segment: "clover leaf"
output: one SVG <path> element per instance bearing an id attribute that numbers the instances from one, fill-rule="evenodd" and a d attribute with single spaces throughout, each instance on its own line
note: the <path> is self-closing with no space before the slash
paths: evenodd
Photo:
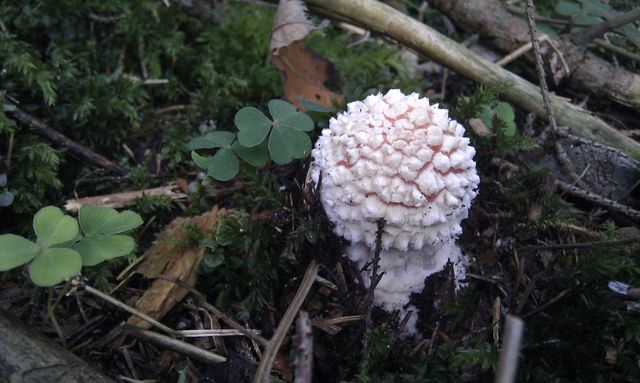
<path id="1" fill-rule="evenodd" d="M 142 218 L 136 213 L 131 211 L 118 212 L 114 209 L 105 207 L 89 205 L 83 205 L 79 212 L 79 216 L 80 226 L 82 230 L 83 239 L 71 247 L 80 254 L 83 266 L 93 266 L 107 260 L 127 255 L 133 251 L 135 243 L 132 237 L 120 234 L 140 226 L 143 222 Z"/>
<path id="2" fill-rule="evenodd" d="M 0 235 L 0 271 L 4 271 L 12 269 L 32 260 L 34 258 L 41 252 L 41 247 L 38 245 L 20 236 L 12 234 L 7 234 L 3 235 Z"/>
<path id="3" fill-rule="evenodd" d="M 49 248 L 44 250 L 34 259 L 29 268 L 29 274 L 33 282 L 39 286 L 53 286 L 76 275 L 81 271 L 82 265 L 82 261 L 80 256 L 77 251 L 67 248 Z"/>
<path id="4" fill-rule="evenodd" d="M 48 206 L 38 211 L 34 217 L 33 223 L 33 227 L 38 239 L 37 243 L 44 248 L 48 247 L 51 245 L 61 244 L 75 239 L 78 233 L 78 222 L 73 218 L 64 214 L 59 208 L 52 206 Z"/>
<path id="5" fill-rule="evenodd" d="M 253 107 L 244 107 L 235 114 L 234 122 L 238 130 L 238 140 L 242 146 L 244 146 L 248 148 L 256 146 L 263 142 L 266 137 L 267 136 L 272 125 L 272 121 L 267 118 L 261 111 Z"/>

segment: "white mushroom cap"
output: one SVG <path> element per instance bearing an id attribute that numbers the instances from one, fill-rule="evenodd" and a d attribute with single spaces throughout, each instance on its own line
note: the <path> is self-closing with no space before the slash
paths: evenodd
<path id="1" fill-rule="evenodd" d="M 316 184 L 322 176 L 320 195 L 321 201 L 329 218 L 335 225 L 336 233 L 353 242 L 363 242 L 373 249 L 375 245 L 378 218 L 386 221 L 382 238 L 382 248 L 420 249 L 426 246 L 439 246 L 456 238 L 461 232 L 460 222 L 467 217 L 472 199 L 477 195 L 476 191 L 479 180 L 473 159 L 476 150 L 468 144 L 470 139 L 463 137 L 465 129 L 449 117 L 447 109 L 441 109 L 416 93 L 406 96 L 394 88 L 383 95 L 371 95 L 364 100 L 350 103 L 347 111 L 330 120 L 330 127 L 323 130 L 312 153 L 314 159 L 312 177 Z"/>

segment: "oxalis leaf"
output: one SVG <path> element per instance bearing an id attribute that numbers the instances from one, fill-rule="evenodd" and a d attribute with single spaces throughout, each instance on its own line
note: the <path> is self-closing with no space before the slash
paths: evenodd
<path id="1" fill-rule="evenodd" d="M 89 205 L 85 205 L 80 208 L 79 215 L 80 226 L 85 237 L 90 237 L 96 235 L 109 235 L 116 234 L 128 231 L 141 225 L 143 222 L 142 218 L 136 213 L 128 210 L 119 213 L 115 209 L 99 206 Z"/>
<path id="2" fill-rule="evenodd" d="M 38 238 L 37 243 L 44 248 L 48 247 L 52 245 L 59 244 L 73 240 L 78 235 L 78 223 L 74 218 L 66 215 L 58 208 L 53 206 L 48 206 L 39 210 L 34 217 L 33 226 L 35 232 Z"/>
<path id="3" fill-rule="evenodd" d="M 0 271 L 5 271 L 22 265 L 30 261 L 40 253 L 41 247 L 34 243 L 20 236 L 12 234 L 0 235 Z"/>
<path id="4" fill-rule="evenodd" d="M 265 116 L 261 111 L 253 107 L 244 107 L 237 112 L 234 119 L 234 123 L 238 129 L 238 140 L 242 146 L 248 147 L 248 148 L 256 146 L 263 142 L 267 136 L 272 125 L 272 121 Z"/>
<path id="5" fill-rule="evenodd" d="M 212 157 L 208 157 L 200 156 L 197 152 L 192 152 L 192 160 L 199 166 L 206 169 L 209 176 L 221 181 L 227 181 L 234 178 L 237 174 L 239 170 L 239 160 L 230 148 L 220 148 L 216 154 Z"/>
<path id="6" fill-rule="evenodd" d="M 49 248 L 40 253 L 31 264 L 29 268 L 29 273 L 32 280 L 36 285 L 44 287 L 53 286 L 65 280 L 73 277 L 81 271 L 82 265 L 82 261 L 80 255 L 75 250 L 67 248 Z"/>
<path id="7" fill-rule="evenodd" d="M 299 159 L 308 156 L 311 150 L 311 141 L 308 135 L 302 131 L 282 126 L 280 126 L 272 131 L 269 142 L 269 151 L 274 162 L 281 165 L 289 163 L 294 159 Z"/>
<path id="8" fill-rule="evenodd" d="M 74 245 L 73 249 L 79 253 L 82 259 L 83 266 L 94 266 L 104 261 L 127 255 L 133 251 L 135 244 L 133 238 L 127 235 L 99 235 L 86 238 Z"/>
<path id="9" fill-rule="evenodd" d="M 233 152 L 240 158 L 251 165 L 255 167 L 263 166 L 268 162 L 269 158 L 269 153 L 267 144 L 263 143 L 257 146 L 251 148 L 247 148 L 241 145 L 236 141 L 232 146 Z"/>
<path id="10" fill-rule="evenodd" d="M 203 149 L 207 149 L 223 147 L 227 147 L 231 145 L 235 138 L 235 134 L 231 132 L 221 131 L 213 132 L 200 137 L 195 138 L 190 141 L 187 146 L 189 150 Z"/>

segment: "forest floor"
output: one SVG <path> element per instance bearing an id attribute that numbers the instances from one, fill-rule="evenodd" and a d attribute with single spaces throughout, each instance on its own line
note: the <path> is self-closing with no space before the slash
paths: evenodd
<path id="1" fill-rule="evenodd" d="M 119 382 L 251 382 L 260 376 L 287 382 L 489 382 L 502 373 L 498 366 L 505 339 L 506 322 L 518 317 L 524 324 L 517 373 L 517 382 L 640 382 L 640 309 L 634 288 L 640 285 L 640 167 L 635 149 L 640 130 L 638 75 L 640 47 L 638 17 L 578 44 L 624 79 L 621 92 L 613 81 L 578 83 L 580 72 L 561 38 L 635 11 L 633 1 L 567 0 L 536 1 L 539 29 L 559 44 L 543 52 L 550 94 L 589 117 L 598 117 L 589 139 L 576 127 L 551 128 L 544 108 L 530 105 L 517 86 L 485 83 L 424 57 L 416 45 L 406 49 L 395 37 L 317 1 L 309 1 L 309 12 L 282 18 L 275 2 L 249 1 L 66 0 L 59 2 L 10 2 L 0 6 L 0 194 L 0 231 L 35 239 L 32 222 L 38 209 L 52 204 L 75 218 L 81 205 L 100 205 L 135 211 L 144 223 L 131 232 L 136 248 L 126 256 L 82 268 L 81 274 L 48 288 L 34 285 L 29 265 L 0 273 L 0 308 L 10 312 L 11 320 L 27 324 Z M 474 148 L 480 183 L 458 241 L 469 264 L 463 289 L 457 290 L 451 265 L 427 278 L 423 291 L 411 297 L 418 314 L 418 334 L 403 336 L 403 318 L 370 305 L 371 293 L 355 262 L 344 255 L 349 242 L 335 234 L 308 174 L 312 162 L 307 147 L 348 103 L 391 89 L 414 92 L 449 110 L 449 116 L 463 124 Z M 500 41 L 500 28 L 479 15 L 470 21 L 459 2 L 387 1 L 400 16 L 408 16 L 441 32 L 456 49 L 470 49 L 471 55 L 495 62 L 529 41 Z M 271 99 L 285 99 L 314 120 L 311 130 L 298 129 L 284 140 L 301 140 L 299 149 L 258 142 L 254 149 L 242 147 L 237 112 L 250 105 L 266 116 Z M 503 29 L 526 30 L 525 1 L 482 1 L 511 15 Z M 503 67 L 540 88 L 534 54 L 531 50 Z M 552 61 L 556 48 L 574 75 L 561 77 L 558 61 Z M 598 135 L 602 125 L 614 128 L 614 136 Z M 272 33 L 282 44 L 274 55 Z M 0 355 L 0 382 L 5 371 Z"/>

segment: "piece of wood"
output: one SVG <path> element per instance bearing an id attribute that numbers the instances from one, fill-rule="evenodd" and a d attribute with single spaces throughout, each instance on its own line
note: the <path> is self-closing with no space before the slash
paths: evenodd
<path id="1" fill-rule="evenodd" d="M 151 197 L 160 196 L 167 196 L 172 200 L 181 200 L 186 198 L 186 194 L 179 192 L 177 186 L 173 184 L 171 185 L 148 189 L 125 192 L 112 194 L 70 199 L 65 202 L 65 209 L 68 211 L 76 212 L 84 205 L 96 205 L 113 208 L 119 208 L 134 205 L 137 198 L 145 196 Z"/>
<path id="2" fill-rule="evenodd" d="M 329 11 L 334 15 L 370 29 L 383 33 L 433 60 L 472 80 L 482 84 L 493 86 L 499 85 L 508 86 L 502 94 L 506 99 L 527 110 L 535 113 L 543 119 L 547 118 L 539 88 L 513 73 L 496 65 L 417 20 L 375 0 L 307 0 L 311 10 L 319 9 Z M 617 148 L 635 158 L 640 158 L 640 143 L 627 137 L 598 118 L 593 116 L 567 101 L 554 95 L 550 95 L 550 102 L 555 114 L 558 124 L 568 126 L 577 134 L 589 139 Z"/>
<path id="3" fill-rule="evenodd" d="M 111 378 L 94 368 L 78 357 L 54 342 L 21 323 L 9 313 L 0 308 L 0 382 L 43 383 L 51 382 L 62 383 L 115 383 Z"/>

